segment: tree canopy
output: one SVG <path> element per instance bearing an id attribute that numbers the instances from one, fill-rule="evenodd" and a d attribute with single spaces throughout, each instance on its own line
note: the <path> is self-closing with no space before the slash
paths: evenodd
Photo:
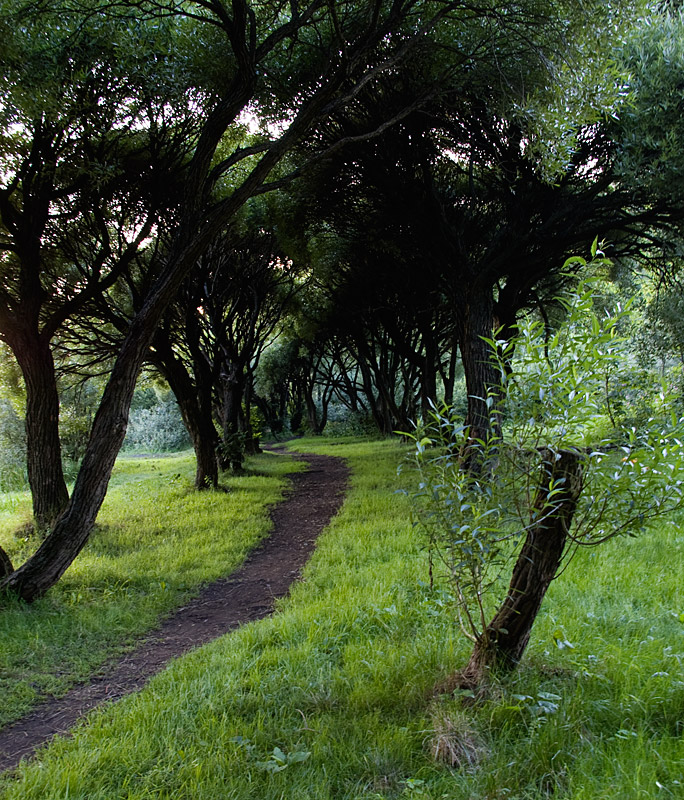
<path id="1" fill-rule="evenodd" d="M 38 6 L 12 0 L 0 18 L 8 43 L 2 57 L 0 216 L 0 336 L 14 353 L 26 383 L 27 460 L 37 529 L 47 535 L 35 554 L 0 584 L 30 601 L 61 577 L 88 537 L 125 434 L 136 379 L 144 363 L 154 363 L 174 389 L 198 453 L 198 486 L 216 485 L 216 450 L 247 430 L 252 402 L 271 413 L 274 405 L 259 393 L 258 361 L 275 339 L 288 358 L 286 402 L 317 430 L 333 396 L 350 409 L 367 411 L 386 433 L 403 426 L 442 395 L 453 398 L 458 359 L 465 373 L 468 425 L 474 438 L 489 434 L 486 400 L 496 383 L 482 345 L 495 328 L 511 329 L 523 308 L 544 306 L 565 276 L 559 271 L 566 258 L 596 237 L 612 239 L 616 257 L 651 260 L 677 250 L 684 198 L 677 188 L 679 16 L 648 5 L 524 0 L 509 4 L 431 0 L 198 2 L 54 2 Z M 61 466 L 55 351 L 77 358 L 79 337 L 97 341 L 98 326 L 110 333 L 101 352 L 112 368 L 70 498 Z M 306 276 L 306 289 L 289 324 L 283 323 L 291 273 Z M 608 30 L 616 43 L 612 61 L 595 42 Z M 284 192 L 256 214 L 254 198 Z"/>

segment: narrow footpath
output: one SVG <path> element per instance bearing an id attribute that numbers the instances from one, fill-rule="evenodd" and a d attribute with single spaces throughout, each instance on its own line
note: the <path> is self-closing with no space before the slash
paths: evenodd
<path id="1" fill-rule="evenodd" d="M 284 500 L 272 509 L 273 531 L 250 555 L 242 567 L 230 576 L 206 586 L 197 597 L 176 611 L 122 659 L 107 666 L 88 683 L 77 685 L 62 697 L 44 701 L 28 715 L 0 731 L 0 771 L 14 768 L 21 760 L 54 736 L 67 733 L 81 716 L 105 702 L 112 702 L 140 689 L 172 659 L 225 634 L 245 623 L 263 618 L 273 611 L 275 600 L 285 595 L 313 551 L 317 537 L 341 507 L 350 471 L 342 459 L 323 455 L 287 453 L 308 463 L 308 470 L 289 475 L 292 486 Z"/>

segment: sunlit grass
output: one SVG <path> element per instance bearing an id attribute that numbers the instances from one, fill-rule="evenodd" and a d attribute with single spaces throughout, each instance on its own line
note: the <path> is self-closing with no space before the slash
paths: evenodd
<path id="1" fill-rule="evenodd" d="M 267 454 L 249 462 L 250 474 L 224 480 L 226 492 L 197 492 L 192 489 L 193 458 L 186 454 L 159 458 L 123 458 L 118 461 L 109 492 L 90 542 L 56 587 L 29 608 L 18 603 L 0 612 L 0 726 L 20 716 L 42 695 L 63 693 L 73 682 L 87 678 L 105 659 L 118 653 L 203 584 L 232 572 L 271 525 L 266 509 L 282 495 L 284 472 L 299 468 L 289 459 Z M 0 541 L 17 567 L 38 543 L 15 534 L 30 512 L 29 498 L 14 496 L 0 510 Z"/>
<path id="2" fill-rule="evenodd" d="M 622 540 L 580 554 L 550 590 L 520 670 L 494 687 L 488 698 L 472 706 L 459 697 L 433 697 L 432 687 L 467 660 L 469 645 L 455 630 L 441 594 L 428 591 L 425 555 L 418 532 L 411 527 L 407 498 L 394 493 L 401 446 L 391 441 L 352 444 L 322 440 L 298 442 L 298 450 L 319 449 L 348 458 L 354 470 L 351 491 L 341 513 L 322 536 L 304 575 L 276 616 L 248 626 L 174 663 L 142 692 L 90 717 L 73 738 L 57 741 L 15 777 L 1 783 L 5 798 L 171 799 L 362 800 L 411 797 L 456 800 L 579 800 L 683 797 L 684 622 L 682 536 L 677 526 L 665 525 L 636 539 Z M 570 646 L 559 649 L 553 640 L 560 630 Z"/>

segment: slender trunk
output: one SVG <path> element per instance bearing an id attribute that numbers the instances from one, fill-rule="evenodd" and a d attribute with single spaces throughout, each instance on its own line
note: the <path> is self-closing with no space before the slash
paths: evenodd
<path id="1" fill-rule="evenodd" d="M 241 417 L 241 409 L 245 387 L 244 378 L 236 367 L 231 365 L 223 380 L 223 408 L 222 412 L 223 426 L 223 468 L 230 468 L 232 472 L 237 473 L 242 471 L 244 460 L 244 437 L 241 431 L 240 421 Z"/>
<path id="2" fill-rule="evenodd" d="M 303 379 L 304 387 L 303 393 L 307 415 L 307 425 L 310 432 L 316 435 L 321 433 L 317 406 L 313 394 L 313 385 L 308 383 L 305 379 Z"/>
<path id="3" fill-rule="evenodd" d="M 366 361 L 361 357 L 359 361 L 359 366 L 361 373 L 364 390 L 373 419 L 379 431 L 383 431 L 384 423 L 382 410 L 379 404 L 379 398 L 376 399 L 373 381 L 370 369 Z"/>
<path id="4" fill-rule="evenodd" d="M 396 403 L 393 388 L 386 381 L 391 380 L 391 376 L 376 373 L 376 382 L 379 392 L 382 411 L 382 425 L 381 432 L 385 435 L 390 436 L 396 429 L 407 430 L 410 426 L 408 420 L 406 420 Z"/>
<path id="5" fill-rule="evenodd" d="M 5 551 L 0 546 L 0 579 L 9 576 L 14 570 L 12 563 L 9 557 Z"/>
<path id="6" fill-rule="evenodd" d="M 218 437 L 212 421 L 211 408 L 211 384 L 198 386 L 196 378 L 192 377 L 184 365 L 176 356 L 170 341 L 164 330 L 159 330 L 154 340 L 154 357 L 151 362 L 165 378 L 177 401 L 184 424 L 192 441 L 196 459 L 195 488 L 201 489 L 218 487 L 218 466 L 217 455 Z"/>
<path id="7" fill-rule="evenodd" d="M 462 675 L 464 686 L 476 686 L 486 681 L 489 674 L 513 669 L 520 660 L 529 641 L 532 628 L 546 592 L 560 565 L 575 510 L 582 488 L 583 456 L 577 451 L 564 450 L 559 452 L 544 451 L 540 483 L 532 509 L 530 527 L 514 567 L 506 599 L 475 646 L 469 662 Z M 550 488 L 561 488 L 562 491 L 550 498 Z"/>
<path id="8" fill-rule="evenodd" d="M 423 361 L 422 378 L 420 384 L 420 388 L 421 410 L 423 418 L 427 419 L 432 407 L 436 404 L 437 398 L 437 345 L 432 336 L 426 337 L 425 350 Z"/>
<path id="9" fill-rule="evenodd" d="M 487 403 L 487 397 L 493 397 L 496 404 L 500 382 L 492 362 L 490 349 L 482 337 L 491 338 L 494 324 L 493 302 L 490 289 L 471 292 L 464 305 L 459 328 L 459 343 L 465 376 L 468 401 L 466 424 L 469 428 L 471 440 L 488 441 L 492 434 L 497 433 L 495 423 L 493 426 L 491 410 Z"/>
<path id="10" fill-rule="evenodd" d="M 245 450 L 248 455 L 258 455 L 261 451 L 259 441 L 259 435 L 255 435 L 252 424 L 253 381 L 253 377 L 250 372 L 245 385 L 244 396 L 244 416 L 245 438 Z"/>
<path id="11" fill-rule="evenodd" d="M 341 371 L 342 381 L 344 385 L 344 390 L 348 398 L 348 406 L 351 412 L 355 414 L 359 413 L 360 407 L 358 392 L 354 384 L 349 377 L 343 366 Z"/>
<path id="12" fill-rule="evenodd" d="M 333 393 L 333 387 L 329 385 L 323 392 L 321 400 L 321 414 L 319 422 L 319 434 L 323 433 L 327 424 L 329 404 Z"/>
<path id="13" fill-rule="evenodd" d="M 454 396 L 454 390 L 456 374 L 456 368 L 458 357 L 458 346 L 456 340 L 453 340 L 449 356 L 448 370 L 444 379 L 444 402 L 450 406 L 453 404 Z"/>
<path id="14" fill-rule="evenodd" d="M 59 402 L 53 357 L 48 341 L 37 332 L 24 330 L 7 338 L 22 372 L 26 390 L 26 415 L 27 473 L 32 496 L 34 523 L 37 531 L 43 535 L 47 532 L 68 503 L 69 497 L 63 471 L 59 433 Z"/>

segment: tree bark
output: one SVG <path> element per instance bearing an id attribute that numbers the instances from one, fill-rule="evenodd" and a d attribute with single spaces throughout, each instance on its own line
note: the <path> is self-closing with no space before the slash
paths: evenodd
<path id="1" fill-rule="evenodd" d="M 493 301 L 490 288 L 470 292 L 463 306 L 459 328 L 459 345 L 465 375 L 468 405 L 465 423 L 469 428 L 469 439 L 487 441 L 496 430 L 492 424 L 491 411 L 487 404 L 487 399 L 492 393 L 496 400 L 497 387 L 500 383 L 491 361 L 492 354 L 489 347 L 482 338 L 492 338 L 494 324 Z"/>
<path id="2" fill-rule="evenodd" d="M 44 536 L 68 503 L 69 497 L 63 471 L 59 430 L 59 402 L 53 357 L 48 340 L 36 331 L 22 330 L 6 336 L 22 372 L 26 390 L 26 415 L 25 419 L 27 454 L 27 473 L 32 496 L 34 524 L 37 532 Z"/>
<path id="3" fill-rule="evenodd" d="M 165 331 L 160 329 L 154 338 L 154 356 L 149 360 L 165 378 L 178 403 L 182 418 L 192 442 L 196 460 L 195 489 L 218 488 L 218 463 L 217 458 L 218 436 L 214 427 L 211 411 L 211 394 L 212 388 L 210 379 L 205 376 L 202 385 L 198 385 L 197 377 L 193 378 L 184 365 L 175 355 L 170 341 Z M 200 366 L 195 364 L 195 372 L 201 372 Z M 208 379 L 209 385 L 203 385 Z"/>
<path id="4" fill-rule="evenodd" d="M 225 197 L 208 208 L 204 205 L 218 176 L 212 172 L 213 160 L 226 131 L 253 97 L 257 81 L 257 64 L 282 41 L 292 37 L 312 17 L 319 6 L 313 3 L 308 11 L 285 22 L 257 46 L 245 3 L 233 3 L 234 17 L 226 30 L 237 66 L 224 95 L 205 120 L 189 165 L 184 190 L 185 202 L 165 264 L 140 311 L 135 316 L 119 352 L 92 427 L 91 434 L 70 501 L 41 546 L 31 558 L 9 576 L 0 580 L 0 591 L 7 590 L 30 602 L 45 592 L 60 578 L 86 543 L 106 493 L 114 463 L 124 439 L 135 384 L 161 316 L 179 290 L 183 280 L 202 253 L 252 196 L 275 189 L 296 175 L 293 171 L 285 178 L 266 183 L 273 170 L 315 124 L 349 102 L 374 73 L 363 69 L 371 52 L 406 14 L 403 4 L 396 4 L 383 20 L 373 17 L 366 30 L 351 39 L 339 67 L 324 64 L 320 84 L 303 103 L 285 131 L 271 144 L 240 183 Z M 418 34 L 403 44 L 396 55 L 383 61 L 384 69 L 390 70 L 423 36 Z"/>
<path id="5" fill-rule="evenodd" d="M 245 378 L 240 367 L 233 365 L 227 365 L 226 372 L 222 377 L 223 387 L 223 403 L 222 416 L 223 438 L 223 469 L 229 467 L 233 473 L 239 474 L 242 470 L 244 461 L 244 433 L 241 429 L 241 411 L 245 388 Z"/>
<path id="6" fill-rule="evenodd" d="M 458 359 L 458 345 L 456 339 L 453 340 L 449 354 L 448 367 L 443 377 L 444 389 L 444 402 L 449 406 L 453 404 L 454 396 L 454 390 L 456 375 L 456 367 Z"/>
<path id="7" fill-rule="evenodd" d="M 14 570 L 12 563 L 9 557 L 2 547 L 0 547 L 0 579 L 10 575 Z"/>
<path id="8" fill-rule="evenodd" d="M 475 646 L 469 662 L 462 675 L 462 686 L 474 687 L 486 682 L 491 673 L 510 671 L 518 664 L 529 641 L 532 628 L 546 592 L 558 569 L 564 552 L 567 536 L 582 488 L 583 456 L 577 451 L 563 450 L 556 453 L 546 450 L 543 457 L 540 483 L 532 509 L 530 527 L 514 567 L 506 599 L 493 618 Z M 563 489 L 560 493 L 549 498 L 549 487 Z"/>
<path id="9" fill-rule="evenodd" d="M 260 446 L 260 438 L 259 434 L 255 434 L 252 425 L 252 406 L 254 393 L 253 386 L 253 374 L 250 372 L 247 377 L 244 394 L 244 415 L 245 437 L 245 450 L 247 454 L 253 456 L 262 452 Z"/>

